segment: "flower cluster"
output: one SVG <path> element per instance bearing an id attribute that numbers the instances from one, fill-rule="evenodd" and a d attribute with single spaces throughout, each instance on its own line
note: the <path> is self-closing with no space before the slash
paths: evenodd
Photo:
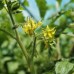
<path id="1" fill-rule="evenodd" d="M 26 34 L 31 35 L 33 35 L 36 28 L 37 28 L 42 25 L 42 22 L 38 21 L 40 22 L 35 22 L 32 18 L 28 18 L 23 27 L 23 31 L 24 30 Z M 43 36 L 47 43 L 48 42 L 49 42 L 50 39 L 50 42 L 53 41 L 54 37 L 56 31 L 55 28 L 52 28 L 47 25 L 45 29 L 42 30 L 42 32 Z"/>
<path id="2" fill-rule="evenodd" d="M 35 29 L 42 25 L 42 21 L 41 23 L 40 21 L 36 23 L 32 18 L 28 18 L 23 27 L 23 31 L 24 30 L 26 34 L 32 35 Z"/>
<path id="3" fill-rule="evenodd" d="M 51 28 L 47 25 L 45 29 L 44 31 L 43 29 L 43 35 L 45 39 L 49 39 L 52 40 L 54 38 L 55 32 L 56 31 L 55 28 Z"/>

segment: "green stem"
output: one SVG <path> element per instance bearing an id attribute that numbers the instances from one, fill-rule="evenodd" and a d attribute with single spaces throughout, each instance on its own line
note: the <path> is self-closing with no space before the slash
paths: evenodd
<path id="1" fill-rule="evenodd" d="M 62 56 L 61 55 L 60 43 L 59 37 L 58 39 L 57 37 L 57 42 L 56 47 L 58 54 L 58 60 L 61 59 Z"/>
<path id="2" fill-rule="evenodd" d="M 50 17 L 47 19 L 51 19 L 53 20 L 49 23 L 54 23 L 56 20 L 57 19 L 62 15 L 66 13 L 68 10 L 66 11 L 62 11 L 64 10 L 60 11 L 54 14 Z"/>
<path id="3" fill-rule="evenodd" d="M 34 64 L 33 60 L 36 48 L 36 37 L 34 33 L 33 40 L 33 48 L 32 52 L 30 65 L 31 73 L 31 74 L 35 74 Z"/>
<path id="4" fill-rule="evenodd" d="M 13 30 L 15 31 L 16 39 L 16 40 L 18 43 L 25 57 L 28 63 L 28 56 L 29 58 L 28 53 L 24 47 L 20 39 L 17 29 Z M 14 28 L 16 25 L 12 15 L 11 8 L 8 6 L 7 1 L 8 0 L 5 0 L 7 5 L 9 15 L 11 19 L 13 26 Z"/>
<path id="5" fill-rule="evenodd" d="M 32 57 L 31 59 L 32 61 L 35 53 L 36 43 L 36 36 L 34 34 L 34 39 L 33 46 Z"/>

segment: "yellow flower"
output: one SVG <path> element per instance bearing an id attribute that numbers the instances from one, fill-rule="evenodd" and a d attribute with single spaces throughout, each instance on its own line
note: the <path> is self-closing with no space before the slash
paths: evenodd
<path id="1" fill-rule="evenodd" d="M 47 25 L 45 30 L 43 30 L 43 35 L 45 39 L 49 39 L 52 40 L 54 38 L 55 32 L 56 31 L 55 28 L 51 28 L 47 26 L 49 25 Z"/>
<path id="2" fill-rule="evenodd" d="M 36 23 L 32 18 L 28 18 L 23 27 L 23 31 L 24 30 L 26 34 L 32 35 L 35 29 L 42 25 L 42 21 L 41 23 L 40 21 Z"/>

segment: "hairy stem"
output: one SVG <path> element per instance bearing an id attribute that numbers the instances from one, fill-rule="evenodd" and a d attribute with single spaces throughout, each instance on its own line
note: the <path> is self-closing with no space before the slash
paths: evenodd
<path id="1" fill-rule="evenodd" d="M 33 46 L 32 57 L 31 59 L 32 61 L 35 53 L 36 43 L 36 38 L 34 34 L 34 38 L 32 39 L 34 39 L 33 44 Z"/>
<path id="2" fill-rule="evenodd" d="M 16 40 L 18 43 L 25 57 L 28 63 L 28 53 L 24 47 L 20 39 L 17 29 L 13 30 L 15 31 L 16 39 Z M 8 0 L 5 0 L 7 5 L 8 11 L 9 16 L 10 16 L 13 26 L 14 28 L 16 25 L 12 15 L 11 8 L 8 6 L 7 1 Z"/>
<path id="3" fill-rule="evenodd" d="M 60 43 L 60 42 L 59 38 L 57 38 L 57 42 L 56 46 L 58 54 L 58 59 L 61 59 L 62 56 L 61 55 Z"/>
<path id="4" fill-rule="evenodd" d="M 36 48 L 36 37 L 34 33 L 33 40 L 33 48 L 32 52 L 30 65 L 31 71 L 32 74 L 35 74 L 34 64 L 33 60 Z"/>

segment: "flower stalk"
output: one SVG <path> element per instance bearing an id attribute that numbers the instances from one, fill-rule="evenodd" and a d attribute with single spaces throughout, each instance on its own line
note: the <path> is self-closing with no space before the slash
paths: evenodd
<path id="1" fill-rule="evenodd" d="M 15 30 L 16 40 L 20 47 L 26 59 L 27 63 L 28 63 L 29 56 L 28 53 L 24 47 L 19 36 L 17 29 L 15 28 L 14 32 Z M 9 17 L 10 15 L 10 17 L 14 28 L 16 26 L 15 22 L 13 18 L 11 10 L 9 6 L 8 5 L 7 0 L 5 0 L 7 6 Z"/>

